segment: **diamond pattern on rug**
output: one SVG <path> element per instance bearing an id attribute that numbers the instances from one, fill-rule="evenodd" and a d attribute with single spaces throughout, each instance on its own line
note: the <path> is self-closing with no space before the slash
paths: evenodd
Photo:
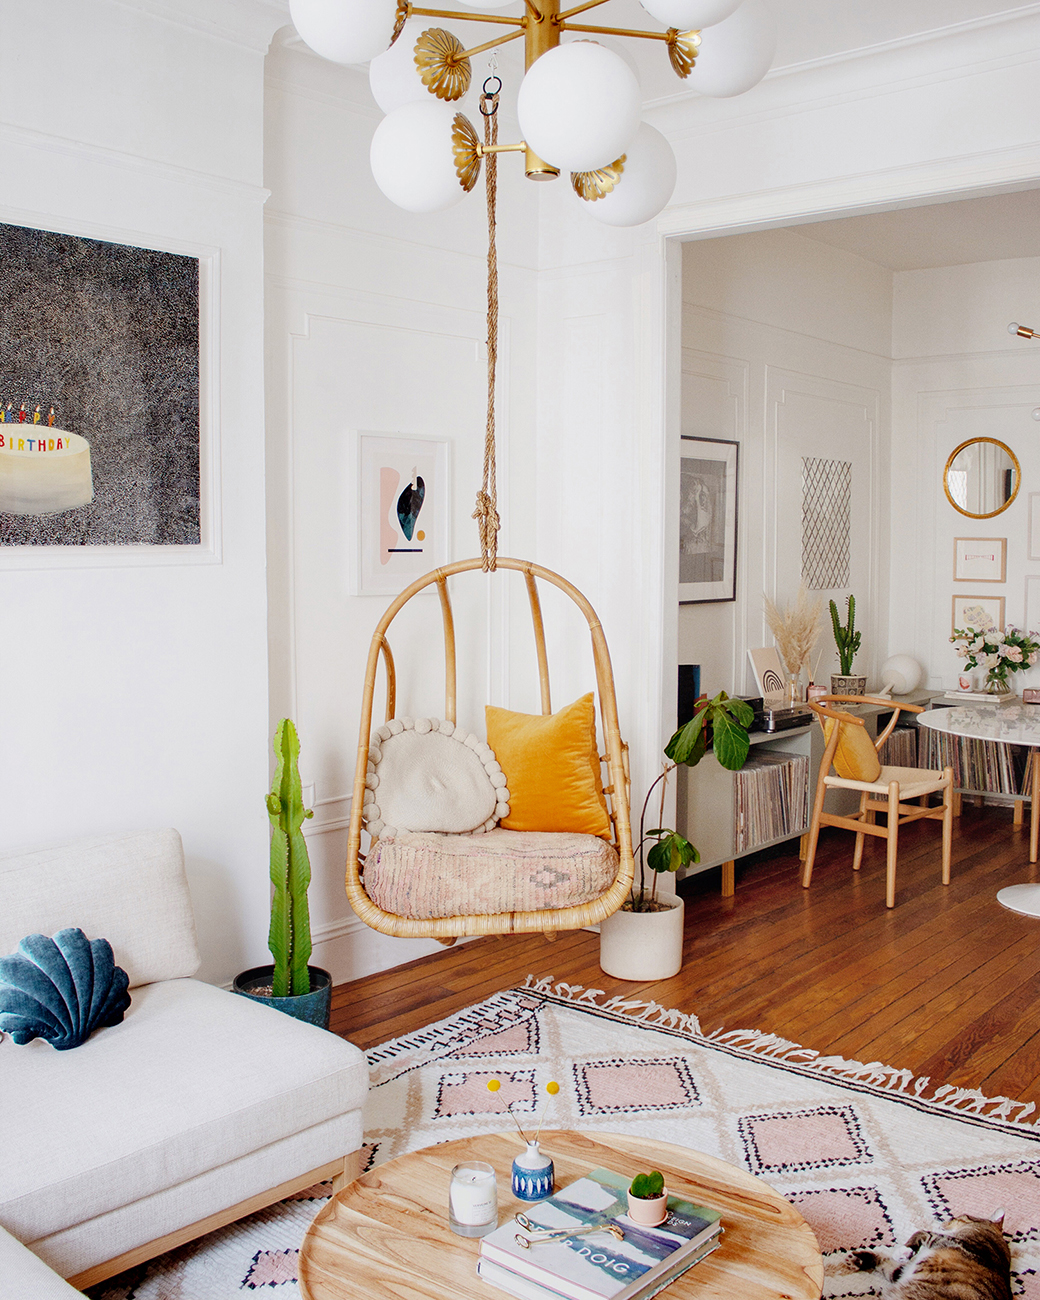
<path id="1" fill-rule="evenodd" d="M 738 1128 L 749 1170 L 755 1174 L 790 1174 L 798 1171 L 839 1167 L 872 1162 L 874 1158 L 866 1144 L 855 1108 L 849 1106 L 823 1106 L 803 1111 L 745 1115 L 738 1118 Z"/>
<path id="2" fill-rule="evenodd" d="M 700 1102 L 698 1090 L 686 1061 L 681 1058 L 606 1060 L 574 1064 L 574 1076 L 579 1112 L 584 1115 L 671 1110 L 698 1106 Z"/>
<path id="3" fill-rule="evenodd" d="M 1040 1277 L 1034 1269 L 1028 1269 L 1013 1277 L 1013 1289 L 1012 1293 L 1015 1300 L 1040 1300 Z"/>
<path id="4" fill-rule="evenodd" d="M 815 1233 L 820 1250 L 824 1254 L 841 1250 L 891 1248 L 897 1244 L 890 1215 L 877 1188 L 868 1186 L 815 1189 L 790 1195 L 789 1199 L 798 1209 Z"/>
<path id="5" fill-rule="evenodd" d="M 241 1284 L 243 1288 L 258 1289 L 265 1286 L 274 1287 L 287 1283 L 295 1283 L 297 1279 L 299 1249 L 286 1249 L 279 1251 L 261 1251 L 254 1255 L 252 1265 Z"/>
<path id="6" fill-rule="evenodd" d="M 1006 1211 L 1004 1225 L 1005 1233 L 1011 1240 L 1021 1240 L 1027 1236 L 1036 1236 L 1040 1225 L 1040 1165 L 1032 1161 L 1013 1164 L 948 1170 L 921 1178 L 925 1194 L 938 1219 L 943 1220 L 962 1214 L 988 1218 L 1003 1207 Z"/>
<path id="7" fill-rule="evenodd" d="M 442 1118 L 464 1115 L 498 1115 L 506 1113 L 511 1103 L 514 1111 L 529 1112 L 535 1109 L 536 1095 L 533 1071 L 509 1072 L 494 1072 L 482 1071 L 445 1075 L 440 1079 L 433 1117 Z M 490 1092 L 486 1086 L 491 1079 L 499 1079 L 501 1087 L 497 1092 Z"/>
<path id="8" fill-rule="evenodd" d="M 480 1037 L 448 1054 L 452 1058 L 492 1056 L 497 1057 L 513 1055 L 537 1055 L 539 1051 L 539 1038 L 537 1021 L 532 1017 Z"/>

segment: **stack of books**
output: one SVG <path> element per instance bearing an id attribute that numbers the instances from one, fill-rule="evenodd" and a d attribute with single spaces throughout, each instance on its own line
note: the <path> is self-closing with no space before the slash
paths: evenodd
<path id="1" fill-rule="evenodd" d="M 717 1247 L 722 1228 L 718 1213 L 669 1195 L 667 1217 L 661 1225 L 652 1228 L 639 1225 L 628 1217 L 626 1193 L 630 1180 L 609 1170 L 598 1169 L 525 1212 L 531 1229 L 509 1221 L 482 1239 L 477 1270 L 482 1279 L 500 1290 L 524 1300 L 647 1300 Z M 620 1231 L 621 1238 L 604 1230 L 610 1224 Z M 517 1241 L 518 1235 L 531 1243 L 525 1247 Z"/>
<path id="2" fill-rule="evenodd" d="M 1023 699 L 1015 693 L 995 694 L 985 692 L 956 690 L 945 692 L 943 699 L 965 703 L 980 703 L 994 705 L 1016 703 L 1021 704 Z"/>

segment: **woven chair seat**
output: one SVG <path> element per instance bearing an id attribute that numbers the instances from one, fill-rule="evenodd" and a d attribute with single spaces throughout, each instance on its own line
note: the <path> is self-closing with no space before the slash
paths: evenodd
<path id="1" fill-rule="evenodd" d="M 607 840 L 583 834 L 514 831 L 497 828 L 481 835 L 460 835 L 433 833 L 410 833 L 379 840 L 369 855 L 364 872 L 365 893 L 383 910 L 401 917 L 427 919 L 464 915 L 474 916 L 561 908 L 586 904 L 602 896 L 618 876 L 618 852 Z"/>

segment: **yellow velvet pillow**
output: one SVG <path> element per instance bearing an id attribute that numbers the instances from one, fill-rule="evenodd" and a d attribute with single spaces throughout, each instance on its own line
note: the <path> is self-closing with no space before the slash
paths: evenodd
<path id="1" fill-rule="evenodd" d="M 873 742 L 863 726 L 853 724 L 842 726 L 832 764 L 840 778 L 874 783 L 880 775 L 881 765 Z M 830 740 L 833 727 L 839 724 L 829 718 L 823 718 L 826 741 Z"/>
<path id="2" fill-rule="evenodd" d="M 572 832 L 611 838 L 611 827 L 601 780 L 592 692 L 552 715 L 530 715 L 486 705 L 487 741 L 508 780 L 510 814 L 499 823 L 503 828 L 522 831 Z"/>

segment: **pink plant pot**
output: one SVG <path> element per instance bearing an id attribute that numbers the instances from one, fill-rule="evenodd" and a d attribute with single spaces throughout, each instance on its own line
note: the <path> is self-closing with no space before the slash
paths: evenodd
<path id="1" fill-rule="evenodd" d="M 668 1192 L 666 1187 L 660 1196 L 653 1198 L 638 1198 L 628 1192 L 628 1217 L 638 1224 L 649 1227 L 657 1226 L 664 1222 L 668 1213 L 667 1206 Z"/>

